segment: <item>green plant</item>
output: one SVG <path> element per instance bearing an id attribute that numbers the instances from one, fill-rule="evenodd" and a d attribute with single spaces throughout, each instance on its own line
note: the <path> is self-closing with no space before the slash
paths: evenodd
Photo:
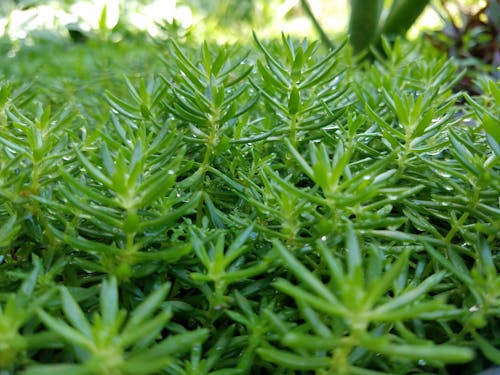
<path id="1" fill-rule="evenodd" d="M 350 14 L 348 32 L 350 38 L 350 42 L 355 53 L 359 53 L 367 50 L 370 46 L 379 44 L 382 36 L 392 39 L 398 36 L 404 36 L 430 2 L 429 0 L 393 0 L 387 12 L 383 17 L 384 0 L 365 1 L 361 0 L 350 0 Z M 322 39 L 328 46 L 332 46 L 332 44 L 322 27 L 313 14 L 307 0 L 301 0 L 302 6 L 311 20 Z"/>
<path id="2" fill-rule="evenodd" d="M 291 38 L 282 34 L 282 43 L 285 53 L 281 52 L 285 59 L 281 61 L 272 54 L 259 40 L 254 33 L 254 38 L 259 48 L 265 56 L 265 63 L 257 62 L 258 70 L 262 78 L 260 86 L 252 81 L 253 86 L 261 93 L 269 108 L 278 115 L 278 120 L 281 126 L 274 125 L 270 130 L 274 135 L 279 136 L 283 133 L 288 134 L 288 138 L 292 145 L 303 139 L 303 131 L 313 135 L 315 129 L 320 129 L 331 123 L 342 114 L 344 109 L 349 105 L 349 97 L 346 86 L 342 84 L 342 73 L 339 60 L 335 58 L 343 46 L 342 44 L 318 61 L 313 57 L 318 51 L 318 42 L 309 43 L 305 38 L 301 44 L 294 44 Z"/>
<path id="3" fill-rule="evenodd" d="M 349 51 L 341 47 L 326 54 L 317 43 L 283 36 L 278 41 L 254 37 L 253 46 L 161 42 L 127 41 L 111 53 L 106 40 L 73 46 L 74 57 L 65 53 L 65 44 L 49 46 L 60 53 L 60 62 L 43 43 L 18 51 L 16 66 L 0 64 L 1 74 L 11 77 L 0 85 L 0 372 L 7 374 L 73 373 L 77 374 L 134 373 L 183 374 L 472 374 L 498 361 L 499 265 L 498 253 L 500 172 L 498 83 L 486 78 L 478 81 L 484 94 L 477 96 L 453 92 L 462 75 L 457 65 L 424 42 L 382 42 L 383 54 L 364 66 L 353 65 Z M 97 54 L 104 66 L 78 60 L 89 52 Z M 144 72 L 138 76 L 136 55 L 145 57 Z M 90 80 L 105 66 L 109 70 L 101 80 Z M 39 64 L 39 77 L 32 76 L 31 64 Z M 38 51 L 41 64 L 28 51 Z M 21 79 L 33 81 L 29 87 L 20 84 Z"/>
<path id="4" fill-rule="evenodd" d="M 284 352 L 264 345 L 258 353 L 269 360 L 290 368 L 315 370 L 319 373 L 334 373 L 342 374 L 365 373 L 356 364 L 361 363 L 374 352 L 400 360 L 418 360 L 439 363 L 435 361 L 468 362 L 474 355 L 469 349 L 446 345 L 428 347 L 428 343 L 409 334 L 402 323 L 408 319 L 446 319 L 456 313 L 438 295 L 427 301 L 421 300 L 424 294 L 438 285 L 444 277 L 445 273 L 435 273 L 416 282 L 414 277 L 411 285 L 407 284 L 412 271 L 407 270 L 409 251 L 402 253 L 398 260 L 389 265 L 381 259 L 383 253 L 375 247 L 363 253 L 361 249 L 352 226 L 348 226 L 346 237 L 346 266 L 339 262 L 324 240 L 318 241 L 316 245 L 321 257 L 320 263 L 326 268 L 323 272 L 328 274 L 328 280 L 324 282 L 306 268 L 277 240 L 274 244 L 280 255 L 301 284 L 297 286 L 282 278 L 274 283 L 275 287 L 294 298 L 305 323 L 283 333 L 281 341 L 295 353 Z M 402 336 L 391 338 L 387 335 L 392 325 Z M 394 290 L 392 299 L 383 298 L 392 284 Z M 383 273 L 381 266 L 383 262 L 387 264 Z M 403 372 L 404 364 L 399 371 Z"/>
<path id="5" fill-rule="evenodd" d="M 69 291 L 63 287 L 60 292 L 63 312 L 70 324 L 56 319 L 42 309 L 37 312 L 42 322 L 73 348 L 75 359 L 82 364 L 32 366 L 25 374 L 73 373 L 84 374 L 147 374 L 156 373 L 174 361 L 174 357 L 187 350 L 196 343 L 202 342 L 206 337 L 208 332 L 202 329 L 169 336 L 161 340 L 157 340 L 171 316 L 169 311 L 164 309 L 154 315 L 163 301 L 169 288 L 169 284 L 165 284 L 152 293 L 127 316 L 127 312 L 119 307 L 117 282 L 115 278 L 103 281 L 100 296 L 100 313 L 94 312 L 91 323 L 89 322 Z"/>
<path id="6" fill-rule="evenodd" d="M 0 369 L 9 371 L 15 369 L 18 365 L 27 361 L 28 357 L 28 349 L 33 351 L 39 348 L 50 346 L 50 342 L 55 342 L 55 336 L 50 332 L 36 332 L 36 325 L 32 324 L 37 309 L 44 305 L 49 299 L 52 293 L 52 290 L 40 291 L 36 291 L 37 286 L 43 268 L 40 259 L 34 255 L 33 260 L 33 269 L 15 293 L 10 293 L 1 299 L 5 302 L 0 305 Z"/>

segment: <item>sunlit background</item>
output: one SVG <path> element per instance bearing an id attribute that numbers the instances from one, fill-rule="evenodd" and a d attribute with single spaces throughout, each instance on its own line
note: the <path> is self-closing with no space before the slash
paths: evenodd
<path id="1" fill-rule="evenodd" d="M 38 36 L 59 34 L 68 35 L 68 29 L 76 29 L 84 33 L 108 33 L 112 40 L 119 41 L 121 37 L 120 29 L 143 31 L 154 37 L 165 37 L 165 29 L 190 30 L 191 34 L 200 39 L 211 38 L 224 42 L 247 38 L 251 30 L 256 30 L 262 35 L 273 35 L 282 32 L 307 36 L 315 35 L 310 21 L 306 16 L 298 0 L 115 0 L 1 0 L 0 5 L 0 35 L 13 40 L 29 38 L 34 33 Z M 311 8 L 327 32 L 336 35 L 345 32 L 348 16 L 348 0 L 308 0 Z M 439 28 L 440 20 L 435 8 L 429 7 L 410 32 L 410 36 L 415 36 L 418 29 L 425 28 Z M 469 6 L 481 7 L 486 1 L 462 1 Z"/>

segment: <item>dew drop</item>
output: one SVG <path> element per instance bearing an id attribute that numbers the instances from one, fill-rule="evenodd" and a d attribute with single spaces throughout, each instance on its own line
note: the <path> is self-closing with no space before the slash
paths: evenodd
<path id="1" fill-rule="evenodd" d="M 438 172 L 438 173 L 441 177 L 448 178 L 452 176 L 448 173 L 446 172 Z"/>
<path id="2" fill-rule="evenodd" d="M 443 152 L 443 150 L 439 149 L 437 150 L 428 151 L 426 154 L 432 156 L 439 157 Z"/>
<path id="3" fill-rule="evenodd" d="M 327 239 L 327 237 L 326 236 L 322 236 L 321 239 L 321 241 L 326 241 Z"/>
<path id="4" fill-rule="evenodd" d="M 479 307 L 476 305 L 473 306 L 469 308 L 469 312 L 475 312 L 479 311 Z"/>
<path id="5" fill-rule="evenodd" d="M 418 363 L 419 366 L 426 366 L 427 364 L 425 360 L 423 359 L 419 359 L 417 363 Z"/>

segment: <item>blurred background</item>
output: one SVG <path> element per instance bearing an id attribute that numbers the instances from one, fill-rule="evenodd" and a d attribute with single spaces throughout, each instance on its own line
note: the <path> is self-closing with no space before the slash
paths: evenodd
<path id="1" fill-rule="evenodd" d="M 252 30 L 263 40 L 279 37 L 281 32 L 299 38 L 321 39 L 327 48 L 339 43 L 350 33 L 351 43 L 355 40 L 353 30 L 358 30 L 357 38 L 372 34 L 363 31 L 365 23 L 362 19 L 358 26 L 349 22 L 351 0 L 0 0 L 0 78 L 35 83 L 48 96 L 56 98 L 57 91 L 63 90 L 67 98 L 73 98 L 77 104 L 86 93 L 93 93 L 101 86 L 114 90 L 123 83 L 122 75 L 141 77 L 144 73 L 162 70 L 163 62 L 157 57 L 160 51 L 165 52 L 164 41 L 170 38 L 191 48 L 199 45 L 204 40 L 214 43 L 237 43 L 247 46 L 252 44 Z M 486 73 L 500 79 L 500 0 L 421 0 L 424 5 L 415 22 L 411 21 L 409 30 L 401 33 L 411 39 L 423 40 L 442 53 L 454 58 L 468 72 L 459 86 L 474 94 L 482 91 L 474 84 L 476 75 Z M 383 0 L 384 4 L 379 19 L 382 23 L 391 18 L 391 4 L 399 4 L 403 0 Z"/>
<path id="2" fill-rule="evenodd" d="M 55 33 L 64 36 L 70 33 L 75 38 L 82 35 L 103 34 L 115 41 L 119 41 L 125 33 L 143 31 L 154 37 L 163 38 L 177 34 L 181 36 L 189 32 L 194 39 L 214 39 L 221 42 L 233 41 L 249 38 L 251 30 L 256 30 L 260 36 L 274 36 L 282 32 L 304 36 L 314 36 L 314 28 L 303 7 L 300 0 L 0 0 L 0 35 L 12 39 L 26 39 L 31 35 L 53 37 Z M 332 37 L 345 35 L 348 22 L 349 0 L 308 0 L 311 9 L 326 32 Z M 408 35 L 415 37 L 420 29 L 438 29 L 443 27 L 443 1 L 434 1 L 425 11 Z M 472 12 L 485 6 L 487 0 L 448 0 L 446 13 L 459 14 L 465 8 Z"/>

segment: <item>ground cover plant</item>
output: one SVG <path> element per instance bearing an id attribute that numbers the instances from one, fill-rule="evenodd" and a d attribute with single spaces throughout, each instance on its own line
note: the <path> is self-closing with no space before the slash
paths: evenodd
<path id="1" fill-rule="evenodd" d="M 17 51 L 16 63 L 3 66 L 0 94 L 0 371 L 4 374 L 472 374 L 500 361 L 500 332 L 499 223 L 500 89 L 491 77 L 478 82 L 483 91 L 477 97 L 453 91 L 462 74 L 456 63 L 424 43 L 384 43 L 384 56 L 372 62 L 357 62 L 344 42 L 327 52 L 316 42 L 285 37 L 269 42 L 254 36 L 253 45 L 178 44 L 171 40 L 151 44 L 141 39 L 110 54 L 108 41 L 73 46 L 73 54 L 58 54 L 69 47 L 40 41 Z M 40 58 L 36 77 L 28 66 Z M 95 56 L 85 65 L 76 57 Z"/>

